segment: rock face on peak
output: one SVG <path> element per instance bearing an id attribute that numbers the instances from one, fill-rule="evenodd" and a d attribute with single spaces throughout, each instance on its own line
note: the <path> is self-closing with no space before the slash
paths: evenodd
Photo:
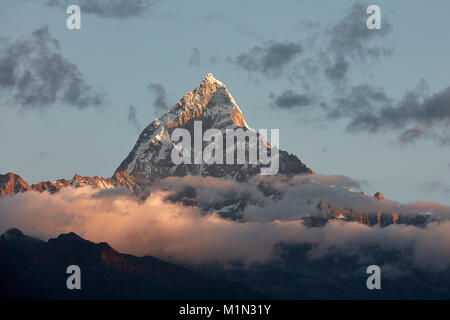
<path id="1" fill-rule="evenodd" d="M 69 180 L 63 179 L 56 180 L 55 182 L 49 181 L 42 182 L 35 184 L 31 186 L 33 190 L 41 192 L 47 191 L 51 193 L 59 192 L 62 188 L 70 186 L 77 188 L 79 187 L 90 186 L 97 189 L 109 189 L 119 187 L 127 188 L 133 191 L 135 186 L 133 177 L 125 172 L 116 172 L 113 176 L 109 178 L 82 176 L 75 174 L 73 178 Z"/>
<path id="2" fill-rule="evenodd" d="M 76 188 L 88 186 L 98 189 L 126 188 L 131 190 L 135 190 L 135 186 L 134 178 L 125 172 L 116 172 L 113 176 L 109 178 L 81 176 L 76 173 L 72 179 L 61 179 L 54 181 L 46 181 L 30 185 L 18 175 L 13 173 L 9 173 L 4 175 L 0 175 L 0 196 L 19 193 L 27 191 L 48 192 L 52 194 L 57 192 L 66 187 L 72 187 Z"/>
<path id="3" fill-rule="evenodd" d="M 0 174 L 0 195 L 4 195 L 13 194 L 26 191 L 32 190 L 31 186 L 23 179 L 18 175 L 13 173 L 8 173 L 6 174 Z"/>
<path id="4" fill-rule="evenodd" d="M 375 198 L 379 200 L 386 200 L 384 196 L 381 192 L 376 192 L 374 195 Z"/>
<path id="5" fill-rule="evenodd" d="M 235 130 L 241 128 L 246 132 L 252 130 L 246 122 L 240 109 L 224 84 L 214 78 L 213 74 L 208 74 L 198 86 L 191 92 L 186 93 L 169 111 L 148 125 L 140 135 L 133 149 L 116 170 L 126 172 L 135 177 L 137 185 L 144 185 L 150 183 L 159 178 L 164 178 L 170 176 L 184 176 L 189 175 L 218 177 L 243 181 L 252 176 L 259 174 L 263 165 L 259 164 L 248 164 L 248 150 L 246 146 L 246 164 L 221 164 L 213 163 L 189 164 L 183 163 L 176 165 L 171 158 L 172 149 L 177 145 L 171 140 L 171 135 L 176 128 L 188 129 L 192 138 L 191 145 L 194 146 L 194 121 L 201 121 L 203 134 L 207 129 L 219 129 L 224 138 L 227 129 Z M 279 151 L 279 173 L 290 174 L 311 173 L 312 171 L 295 156 L 285 151 Z M 209 145 L 211 141 L 202 141 L 202 150 Z M 258 137 L 265 141 L 266 140 L 257 133 Z M 225 137 L 223 145 L 225 155 Z"/>
<path id="6" fill-rule="evenodd" d="M 436 218 L 431 215 L 424 215 L 415 213 L 399 215 L 397 212 L 370 211 L 365 211 L 352 208 L 348 208 L 341 206 L 337 206 L 324 200 L 320 200 L 316 206 L 319 211 L 319 214 L 310 215 L 304 218 L 303 219 L 304 224 L 310 227 L 317 227 L 322 226 L 333 220 L 350 221 L 358 222 L 372 227 L 376 225 L 383 227 L 398 223 L 408 225 L 413 225 L 417 227 L 424 227 L 429 223 L 435 221 Z M 380 200 L 376 196 L 374 201 Z"/>

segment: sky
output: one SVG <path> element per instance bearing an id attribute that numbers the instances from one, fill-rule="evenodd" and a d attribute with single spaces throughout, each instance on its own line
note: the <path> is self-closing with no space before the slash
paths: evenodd
<path id="1" fill-rule="evenodd" d="M 368 193 L 382 192 L 386 197 L 400 202 L 433 201 L 450 205 L 450 65 L 448 61 L 450 43 L 446 41 L 445 32 L 450 29 L 450 2 L 442 0 L 429 3 L 422 1 L 282 1 L 237 1 L 111 0 L 112 6 L 105 6 L 107 2 L 48 0 L 3 0 L 0 5 L 0 125 L 2 132 L 0 143 L 0 173 L 16 172 L 30 183 L 71 177 L 75 174 L 110 177 L 133 147 L 141 130 L 195 87 L 210 72 L 225 84 L 241 109 L 248 124 L 254 128 L 280 128 L 280 148 L 295 154 L 317 173 L 346 175 L 362 182 L 362 189 Z M 81 30 L 69 30 L 66 26 L 66 6 L 79 3 L 81 10 Z M 381 30 L 367 30 L 365 8 L 373 3 L 381 8 Z"/>

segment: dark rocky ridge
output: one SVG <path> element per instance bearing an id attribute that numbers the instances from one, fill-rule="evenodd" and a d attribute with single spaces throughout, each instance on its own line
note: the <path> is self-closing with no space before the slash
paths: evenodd
<path id="1" fill-rule="evenodd" d="M 338 207 L 323 200 L 317 204 L 317 206 L 319 213 L 315 215 L 311 215 L 302 219 L 304 224 L 310 227 L 320 227 L 332 220 L 352 221 L 371 226 L 376 226 L 385 227 L 394 224 L 398 224 L 413 225 L 417 227 L 425 227 L 427 223 L 439 220 L 439 217 L 435 217 L 430 215 L 417 214 L 413 213 L 400 215 L 396 212 L 390 213 L 380 211 L 376 212 L 367 212 L 350 208 Z M 382 193 L 377 192 L 374 196 L 375 199 L 381 200 L 378 195 Z"/>
<path id="2" fill-rule="evenodd" d="M 0 237 L 0 297 L 10 299 L 260 299 L 264 296 L 243 283 L 225 280 L 212 276 L 203 276 L 186 268 L 171 264 L 150 256 L 140 257 L 119 253 L 106 243 L 94 243 L 83 239 L 74 233 L 63 234 L 46 242 L 24 235 L 19 229 L 10 229 Z M 66 270 L 69 265 L 78 265 L 81 270 L 81 290 L 68 290 L 66 286 L 67 275 Z"/>

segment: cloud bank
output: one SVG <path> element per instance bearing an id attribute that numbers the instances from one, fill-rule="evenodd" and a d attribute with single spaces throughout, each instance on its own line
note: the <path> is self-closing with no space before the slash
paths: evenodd
<path id="1" fill-rule="evenodd" d="M 45 193 L 30 192 L 0 198 L 0 233 L 14 226 L 31 235 L 46 239 L 57 236 L 61 233 L 74 232 L 87 239 L 97 242 L 105 241 L 121 252 L 139 255 L 151 255 L 174 262 L 191 264 L 214 263 L 226 264 L 231 261 L 242 260 L 248 265 L 274 258 L 274 248 L 278 243 L 297 244 L 309 243 L 314 245 L 309 254 L 310 259 L 319 259 L 338 250 L 344 254 L 359 255 L 365 246 L 375 246 L 390 250 L 411 250 L 413 262 L 422 269 L 443 270 L 450 265 L 450 223 L 447 219 L 450 213 L 450 208 L 431 203 L 420 203 L 401 205 L 391 201 L 379 201 L 342 188 L 343 184 L 353 183 L 351 179 L 339 176 L 316 176 L 307 178 L 300 176 L 293 179 L 272 180 L 274 188 L 281 188 L 284 196 L 278 199 L 266 198 L 266 207 L 257 209 L 258 204 L 248 206 L 245 213 L 247 221 L 236 221 L 225 219 L 213 212 L 206 214 L 195 205 L 185 205 L 167 200 L 175 191 L 155 189 L 146 200 L 140 201 L 123 190 L 95 190 L 88 187 L 75 189 L 69 187 L 53 195 Z M 313 201 L 320 192 L 330 203 L 334 196 L 346 205 L 360 208 L 369 207 L 373 210 L 397 210 L 400 215 L 415 212 L 427 212 L 442 213 L 443 220 L 428 223 L 424 228 L 411 225 L 393 224 L 386 227 L 371 227 L 357 222 L 332 220 L 323 226 L 311 228 L 302 223 L 301 217 L 314 212 L 304 212 L 307 200 Z M 179 182 L 189 187 L 194 182 L 198 184 L 197 197 L 213 199 L 239 187 L 233 182 L 210 178 L 200 181 L 200 177 L 186 177 L 163 182 L 168 186 Z M 248 192 L 255 198 L 264 199 L 262 195 L 253 195 L 258 192 L 255 187 Z M 342 197 L 345 192 L 348 196 Z"/>

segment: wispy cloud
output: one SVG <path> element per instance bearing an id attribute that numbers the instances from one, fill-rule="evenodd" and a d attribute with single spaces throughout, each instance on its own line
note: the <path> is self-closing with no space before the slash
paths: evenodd
<path id="1" fill-rule="evenodd" d="M 200 66 L 201 64 L 201 59 L 200 52 L 198 48 L 193 48 L 192 51 L 191 55 L 189 59 L 189 65 L 192 66 Z"/>
<path id="2" fill-rule="evenodd" d="M 291 83 L 297 83 L 297 88 L 288 88 L 278 93 L 270 93 L 269 98 L 273 106 L 286 110 L 293 110 L 299 108 L 313 108 L 318 120 L 347 120 L 346 130 L 351 133 L 365 132 L 372 134 L 388 130 L 397 133 L 397 142 L 401 144 L 412 143 L 421 139 L 431 139 L 443 145 L 450 145 L 450 86 L 429 94 L 426 80 L 421 80 L 418 86 L 407 91 L 398 98 L 390 97 L 384 88 L 368 81 L 361 83 L 353 84 L 349 77 L 351 71 L 359 66 L 368 67 L 381 58 L 391 56 L 393 48 L 384 44 L 384 40 L 393 30 L 388 14 L 383 15 L 382 30 L 370 30 L 364 25 L 367 18 L 366 7 L 361 3 L 356 3 L 343 13 L 340 19 L 328 26 L 314 25 L 315 36 L 298 42 L 301 46 L 289 41 L 289 50 L 280 50 L 281 54 L 265 55 L 270 45 L 255 47 L 230 60 L 244 70 L 266 76 L 281 76 Z M 323 87 L 333 88 L 328 96 L 322 94 Z M 263 63 L 265 61 L 279 61 L 280 64 Z M 281 72 L 288 63 L 290 67 Z"/>
<path id="3" fill-rule="evenodd" d="M 245 52 L 241 53 L 233 58 L 228 56 L 227 61 L 233 63 L 240 68 L 251 73 L 260 73 L 267 77 L 279 77 L 286 66 L 290 64 L 302 51 L 302 47 L 298 43 L 290 42 L 280 42 L 273 40 L 263 44 L 262 46 L 256 46 Z"/>
<path id="4" fill-rule="evenodd" d="M 353 88 L 351 93 L 345 98 L 337 103 L 333 109 L 334 115 L 350 119 L 347 127 L 350 132 L 377 132 L 383 129 L 387 129 L 399 132 L 398 139 L 399 143 L 410 143 L 422 138 L 432 138 L 442 144 L 450 144 L 450 86 L 438 92 L 432 94 L 428 94 L 426 88 L 426 83 L 423 79 L 418 87 L 405 93 L 402 99 L 395 103 L 389 98 L 386 95 L 382 89 L 373 90 L 373 87 L 357 88 Z M 354 107 L 358 107 L 358 109 L 348 110 Z"/>
<path id="5" fill-rule="evenodd" d="M 128 110 L 128 122 L 133 125 L 136 129 L 139 134 L 142 131 L 138 121 L 137 116 L 138 110 L 134 106 L 130 106 Z"/>
<path id="6" fill-rule="evenodd" d="M 155 112 L 159 113 L 160 112 L 167 111 L 168 107 L 168 105 L 166 91 L 163 85 L 159 83 L 151 83 L 148 87 L 153 99 L 153 105 L 155 108 Z"/>
<path id="7" fill-rule="evenodd" d="M 448 194 L 450 195 L 450 185 L 437 181 L 430 181 L 421 185 L 421 187 L 423 191 L 428 192 L 437 192 L 441 193 Z"/>
<path id="8" fill-rule="evenodd" d="M 333 25 L 328 28 L 327 32 L 329 36 L 328 45 L 328 52 L 338 57 L 350 57 L 355 60 L 360 60 L 364 61 L 368 58 L 377 58 L 384 55 L 389 55 L 393 52 L 391 48 L 381 46 L 373 43 L 375 39 L 383 38 L 392 31 L 392 25 L 388 19 L 384 16 L 382 29 L 375 31 L 367 29 L 365 25 L 367 17 L 366 11 L 367 7 L 361 3 L 356 3 L 345 12 L 342 18 Z"/>
<path id="9" fill-rule="evenodd" d="M 284 109 L 290 109 L 299 108 L 310 105 L 313 101 L 313 98 L 307 94 L 300 94 L 295 92 L 291 90 L 287 90 L 278 95 L 274 93 L 269 94 L 269 97 L 272 101 L 275 106 Z"/>
<path id="10" fill-rule="evenodd" d="M 75 4 L 79 5 L 83 13 L 92 14 L 105 18 L 127 18 L 140 16 L 152 9 L 157 4 L 162 0 L 78 0 L 70 2 L 63 0 L 33 0 L 40 2 L 49 7 L 67 8 L 68 5 Z"/>

